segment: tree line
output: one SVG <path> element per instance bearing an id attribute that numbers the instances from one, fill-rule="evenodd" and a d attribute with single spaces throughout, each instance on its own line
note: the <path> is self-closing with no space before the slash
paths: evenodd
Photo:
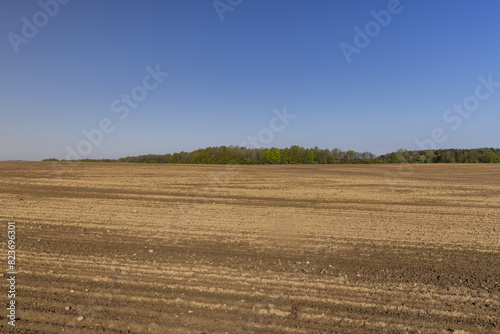
<path id="1" fill-rule="evenodd" d="M 139 163 L 167 163 L 190 164 L 321 164 L 363 164 L 386 163 L 500 163 L 500 149 L 489 148 L 469 149 L 457 149 L 417 150 L 410 151 L 402 149 L 381 156 L 377 156 L 369 152 L 358 152 L 351 150 L 346 151 L 336 148 L 332 149 L 306 148 L 294 145 L 288 148 L 249 148 L 234 146 L 207 147 L 190 152 L 181 151 L 177 153 L 160 155 L 152 154 L 113 159 L 83 159 L 78 161 L 91 162 L 116 162 Z M 52 157 L 43 161 L 56 161 Z"/>
<path id="2" fill-rule="evenodd" d="M 274 148 L 269 149 L 263 148 L 255 148 L 251 149 L 243 147 L 225 146 L 218 147 L 210 147 L 190 152 L 181 152 L 172 154 L 158 155 L 144 155 L 132 157 L 121 158 L 117 161 L 126 162 L 166 163 L 201 164 L 306 164 L 347 163 L 367 163 L 376 161 L 376 156 L 368 152 L 361 153 L 350 150 L 346 152 L 336 148 L 332 150 L 315 148 L 305 148 L 298 146 L 293 146 L 284 149 Z"/>
<path id="3" fill-rule="evenodd" d="M 478 149 L 441 149 L 437 150 L 411 151 L 400 149 L 395 152 L 380 156 L 379 160 L 389 163 L 500 163 L 500 149 L 488 148 L 480 148 Z"/>

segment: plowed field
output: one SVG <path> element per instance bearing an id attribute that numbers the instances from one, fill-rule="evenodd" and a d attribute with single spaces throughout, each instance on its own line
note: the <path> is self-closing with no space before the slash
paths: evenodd
<path id="1" fill-rule="evenodd" d="M 7 267 L 7 221 L 15 221 L 17 229 L 16 332 L 27 333 L 500 333 L 500 164 L 430 165 L 337 165 L 227 166 L 97 163 L 0 162 L 0 212 L 3 267 Z M 11 331 L 5 308 L 0 314 L 0 333 Z M 7 269 L 2 271 L 2 298 L 7 306 Z"/>

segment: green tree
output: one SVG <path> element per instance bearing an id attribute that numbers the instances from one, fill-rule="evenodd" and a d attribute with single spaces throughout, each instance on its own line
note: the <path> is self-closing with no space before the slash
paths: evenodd
<path id="1" fill-rule="evenodd" d="M 172 155 L 171 162 L 172 163 L 179 163 L 179 153 L 175 153 Z"/>
<path id="2" fill-rule="evenodd" d="M 264 154 L 265 162 L 271 164 L 280 164 L 281 162 L 281 157 L 280 150 L 276 148 L 272 148 L 274 149 L 264 151 Z"/>

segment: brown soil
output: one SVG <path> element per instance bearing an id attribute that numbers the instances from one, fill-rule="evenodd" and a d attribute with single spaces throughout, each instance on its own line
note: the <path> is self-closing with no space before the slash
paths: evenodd
<path id="1" fill-rule="evenodd" d="M 1 162 L 0 167 L 0 212 L 2 249 L 6 255 L 7 221 L 17 221 L 17 332 L 25 333 L 500 333 L 500 165 L 348 165 L 232 166 L 72 163 L 51 163 Z M 0 314 L 0 332 L 11 330 L 3 310 Z M 2 288 L 7 293 L 7 284 L 4 278 Z"/>

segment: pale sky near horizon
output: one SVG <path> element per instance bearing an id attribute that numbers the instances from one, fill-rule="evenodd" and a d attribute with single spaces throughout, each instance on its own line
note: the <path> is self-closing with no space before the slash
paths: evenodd
<path id="1" fill-rule="evenodd" d="M 250 144 L 249 137 L 266 147 L 287 147 L 292 145 L 362 151 L 383 154 L 400 148 L 419 149 L 418 142 L 432 142 L 436 148 L 463 148 L 500 147 L 500 42 L 497 35 L 500 30 L 500 2 L 492 0 L 479 2 L 467 1 L 393 0 L 389 1 L 223 0 L 214 0 L 122 1 L 41 0 L 41 1 L 0 1 L 0 143 L 0 160 L 39 160 L 50 157 L 65 159 L 71 149 L 82 158 L 113 158 L 150 153 L 162 154 L 213 146 Z M 275 116 L 285 109 L 296 117 L 283 120 Z"/>

